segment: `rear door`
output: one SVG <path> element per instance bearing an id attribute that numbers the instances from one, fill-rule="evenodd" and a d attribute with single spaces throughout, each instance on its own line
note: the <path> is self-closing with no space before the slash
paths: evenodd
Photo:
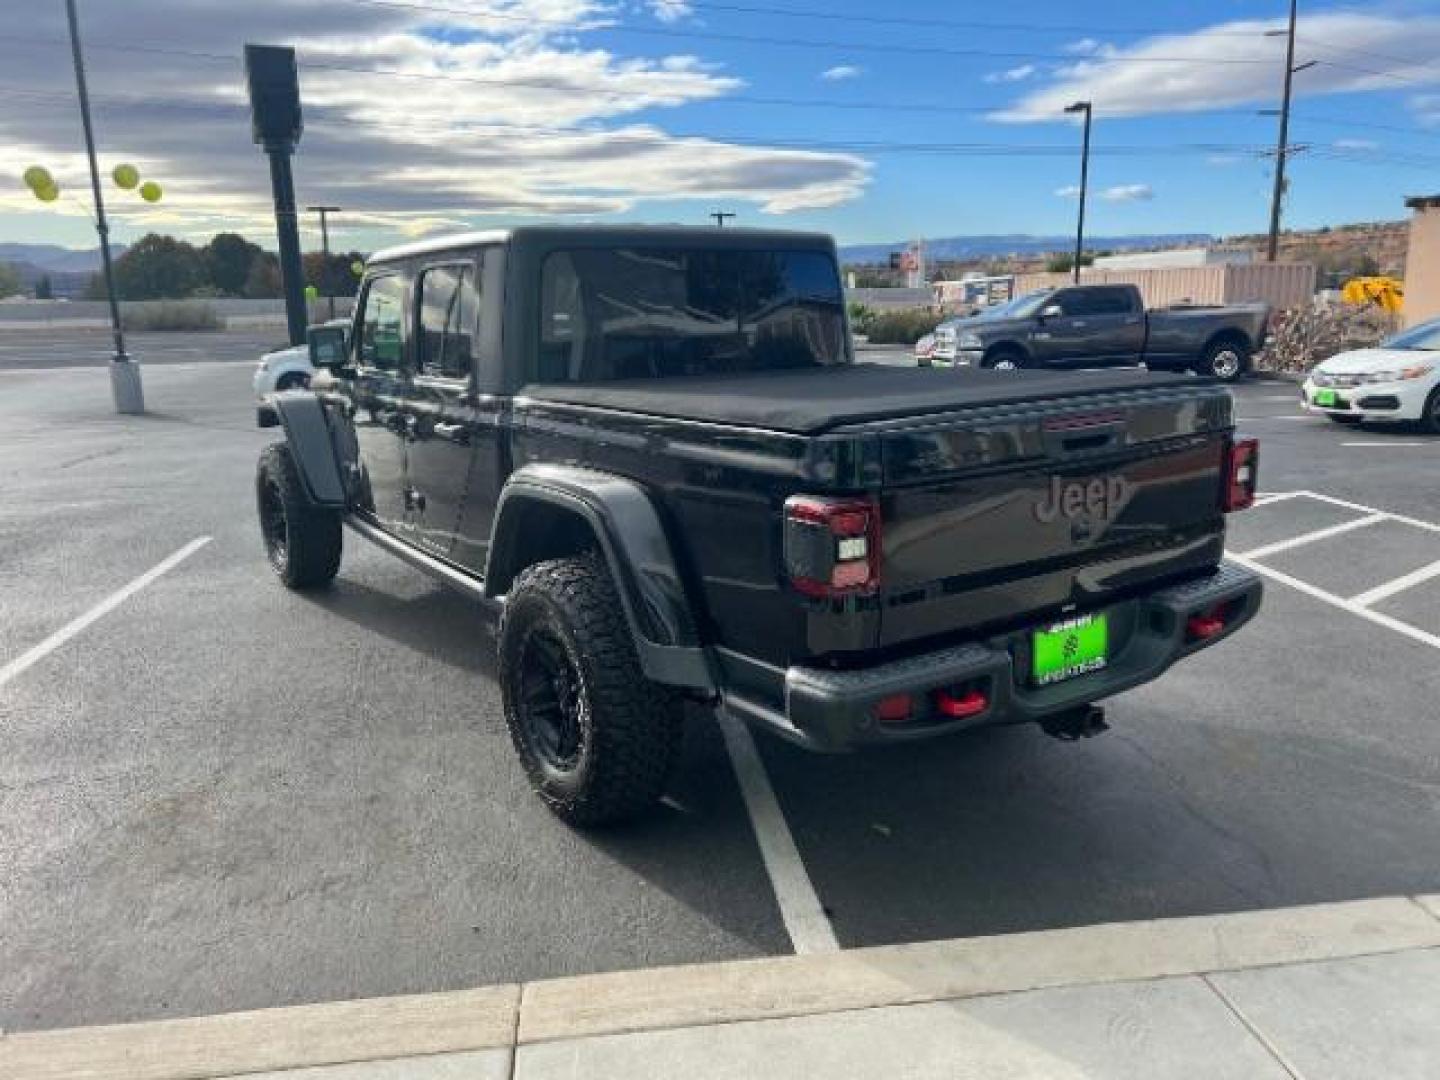
<path id="1" fill-rule="evenodd" d="M 1047 350 L 1054 362 L 1082 366 L 1138 362 L 1144 343 L 1144 320 L 1135 291 L 1125 286 L 1088 286 L 1063 290 L 1049 303 L 1061 306 L 1063 314 L 1046 319 L 1038 333 L 1049 334 Z"/>
<path id="2" fill-rule="evenodd" d="M 477 267 L 473 260 L 449 255 L 421 265 L 415 287 L 415 368 L 405 425 L 408 495 L 416 543 L 431 553 L 448 558 L 453 549 L 474 455 L 477 402 L 472 386 L 479 321 L 479 293 Z"/>
<path id="3" fill-rule="evenodd" d="M 405 352 L 407 344 L 408 278 L 400 269 L 383 268 L 367 281 L 360 297 L 353 352 L 357 372 L 352 384 L 354 411 L 353 421 L 363 473 L 364 503 L 377 522 L 388 530 L 401 535 L 408 530 L 405 492 L 406 448 L 404 434 L 407 381 Z"/>

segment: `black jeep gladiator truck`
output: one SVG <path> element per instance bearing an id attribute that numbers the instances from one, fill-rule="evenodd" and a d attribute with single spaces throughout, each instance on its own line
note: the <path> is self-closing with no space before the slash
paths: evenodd
<path id="1" fill-rule="evenodd" d="M 1156 677 L 1176 661 L 1220 641 L 1256 614 L 1262 585 L 1249 571 L 1222 562 L 1226 513 L 1249 506 L 1256 488 L 1256 444 L 1234 439 L 1231 398 L 1222 386 L 1190 376 L 1002 371 L 955 373 L 855 363 L 833 242 L 826 236 L 768 231 L 625 227 L 538 227 L 428 241 L 379 253 L 368 264 L 349 341 L 338 327 L 310 331 L 316 375 L 309 390 L 275 393 L 260 405 L 261 426 L 283 426 L 285 438 L 262 453 L 256 482 L 259 516 L 270 564 L 291 588 L 324 585 L 340 568 L 342 525 L 475 599 L 498 617 L 498 667 L 507 724 L 527 773 L 549 807 L 574 824 L 597 824 L 639 813 L 661 795 L 679 750 L 684 702 L 702 701 L 809 748 L 831 751 L 930 738 L 993 724 L 1033 721 L 1069 738 L 1103 727 L 1096 701 Z"/>
<path id="2" fill-rule="evenodd" d="M 1272 309 L 1262 302 L 1224 306 L 1184 305 L 1147 311 L 1135 285 L 1076 285 L 1035 291 L 967 318 L 948 320 L 935 329 L 931 362 L 938 365 L 998 368 L 1148 365 L 1151 369 L 1190 370 L 1231 383 L 1248 373 L 1253 356 L 1265 345 Z"/>

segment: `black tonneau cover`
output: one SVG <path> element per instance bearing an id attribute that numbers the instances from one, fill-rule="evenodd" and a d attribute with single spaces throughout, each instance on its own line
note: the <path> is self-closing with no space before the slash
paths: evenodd
<path id="1" fill-rule="evenodd" d="M 849 424 L 1075 395 L 1197 383 L 1190 375 L 1145 373 L 1130 369 L 1098 372 L 957 370 L 865 364 L 733 375 L 534 385 L 522 389 L 521 396 L 537 400 L 810 435 Z"/>

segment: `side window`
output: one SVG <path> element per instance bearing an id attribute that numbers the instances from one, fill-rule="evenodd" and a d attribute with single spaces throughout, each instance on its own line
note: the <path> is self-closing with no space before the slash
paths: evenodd
<path id="1" fill-rule="evenodd" d="M 1097 288 L 1092 291 L 1092 301 L 1091 314 L 1100 315 L 1126 315 L 1132 312 L 1131 295 L 1128 290 L 1121 288 Z"/>
<path id="2" fill-rule="evenodd" d="M 401 366 L 405 304 L 405 288 L 403 279 L 396 274 L 372 278 L 365 293 L 359 325 L 358 358 L 360 365 L 395 372 Z"/>
<path id="3" fill-rule="evenodd" d="M 418 373 L 427 376 L 467 380 L 473 367 L 480 306 L 479 282 L 474 264 L 453 264 L 429 268 L 421 275 L 419 291 L 420 321 L 418 348 Z"/>

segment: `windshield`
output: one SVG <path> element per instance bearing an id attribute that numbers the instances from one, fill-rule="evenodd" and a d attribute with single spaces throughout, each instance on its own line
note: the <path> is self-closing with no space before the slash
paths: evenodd
<path id="1" fill-rule="evenodd" d="M 837 365 L 850 362 L 842 293 L 835 261 L 819 251 L 618 250 L 579 249 L 552 253 L 543 263 L 539 371 L 540 381 L 593 381 L 718 374 Z"/>
<path id="2" fill-rule="evenodd" d="M 1055 291 L 1046 289 L 1029 292 L 996 307 L 988 308 L 979 313 L 976 317 L 982 319 L 1023 318 L 1034 314 L 1048 297 Z"/>
<path id="3" fill-rule="evenodd" d="M 1384 341 L 1381 347 L 1394 349 L 1422 351 L 1440 351 L 1440 319 L 1411 328 Z"/>

